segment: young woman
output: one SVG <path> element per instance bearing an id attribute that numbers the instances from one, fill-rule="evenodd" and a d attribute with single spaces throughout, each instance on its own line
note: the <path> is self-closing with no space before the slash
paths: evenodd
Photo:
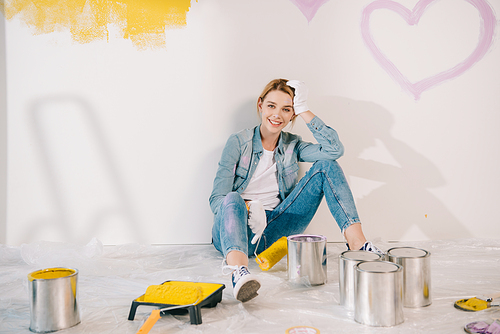
<path id="1" fill-rule="evenodd" d="M 248 271 L 248 256 L 255 252 L 260 253 L 282 237 L 302 233 L 310 223 L 323 197 L 325 198 L 331 213 L 346 239 L 348 248 L 380 252 L 378 248 L 366 241 L 351 192 L 342 170 L 336 161 L 342 155 L 344 150 L 336 132 L 310 111 L 307 105 L 307 89 L 302 81 L 277 79 L 268 83 L 257 101 L 257 110 L 262 123 L 252 129 L 243 130 L 230 136 L 222 153 L 210 198 L 210 205 L 215 217 L 212 231 L 213 245 L 223 254 L 226 264 L 223 269 L 232 269 L 233 293 L 236 299 L 245 302 L 255 297 L 260 286 L 258 279 Z M 303 118 L 318 144 L 303 141 L 299 136 L 282 130 L 298 117 Z M 298 162 L 309 162 L 314 163 L 302 179 L 298 182 Z"/>

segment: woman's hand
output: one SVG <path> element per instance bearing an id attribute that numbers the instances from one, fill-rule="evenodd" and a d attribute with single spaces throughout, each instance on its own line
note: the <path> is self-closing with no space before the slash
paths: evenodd
<path id="1" fill-rule="evenodd" d="M 267 225 L 267 219 L 265 211 L 261 202 L 257 200 L 247 202 L 248 210 L 249 210 L 248 215 L 248 224 L 252 231 L 255 235 L 250 243 L 254 244 L 257 242 L 263 233 Z"/>
<path id="2" fill-rule="evenodd" d="M 294 98 L 293 103 L 294 103 L 293 107 L 296 115 L 298 115 L 304 112 L 309 111 L 309 108 L 307 104 L 308 89 L 307 88 L 303 82 L 296 80 L 288 80 L 287 85 L 293 88 L 294 88 Z"/>

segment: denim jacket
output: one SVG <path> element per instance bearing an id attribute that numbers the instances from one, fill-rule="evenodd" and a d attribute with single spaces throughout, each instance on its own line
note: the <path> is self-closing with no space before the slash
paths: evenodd
<path id="1" fill-rule="evenodd" d="M 313 120 L 307 124 L 318 144 L 306 142 L 298 135 L 282 131 L 278 143 L 275 156 L 277 166 L 279 193 L 282 202 L 287 197 L 297 184 L 299 167 L 298 162 L 315 162 L 319 160 L 335 160 L 343 155 L 344 149 L 335 130 L 326 125 L 321 119 L 315 116 Z M 227 193 L 235 191 L 241 194 L 247 187 L 263 153 L 259 124 L 253 129 L 243 130 L 230 136 L 223 150 L 214 182 L 213 189 L 209 201 L 212 212 L 216 215 Z"/>

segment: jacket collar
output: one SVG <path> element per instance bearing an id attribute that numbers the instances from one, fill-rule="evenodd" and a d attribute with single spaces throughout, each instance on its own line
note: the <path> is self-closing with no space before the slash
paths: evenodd
<path id="1" fill-rule="evenodd" d="M 255 127 L 254 131 L 253 142 L 253 153 L 261 153 L 263 152 L 262 139 L 261 141 L 260 129 L 261 125 L 260 125 L 256 127 Z M 279 154 L 283 154 L 284 150 L 283 149 L 283 132 L 281 132 L 279 138 L 277 146 L 277 149 Z"/>

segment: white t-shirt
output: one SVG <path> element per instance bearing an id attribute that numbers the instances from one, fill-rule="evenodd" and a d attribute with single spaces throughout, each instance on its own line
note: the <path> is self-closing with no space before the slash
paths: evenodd
<path id="1" fill-rule="evenodd" d="M 280 203 L 277 173 L 277 168 L 274 156 L 275 151 L 268 151 L 264 149 L 263 154 L 255 171 L 247 187 L 241 195 L 244 200 L 260 200 L 265 210 L 272 210 Z"/>

